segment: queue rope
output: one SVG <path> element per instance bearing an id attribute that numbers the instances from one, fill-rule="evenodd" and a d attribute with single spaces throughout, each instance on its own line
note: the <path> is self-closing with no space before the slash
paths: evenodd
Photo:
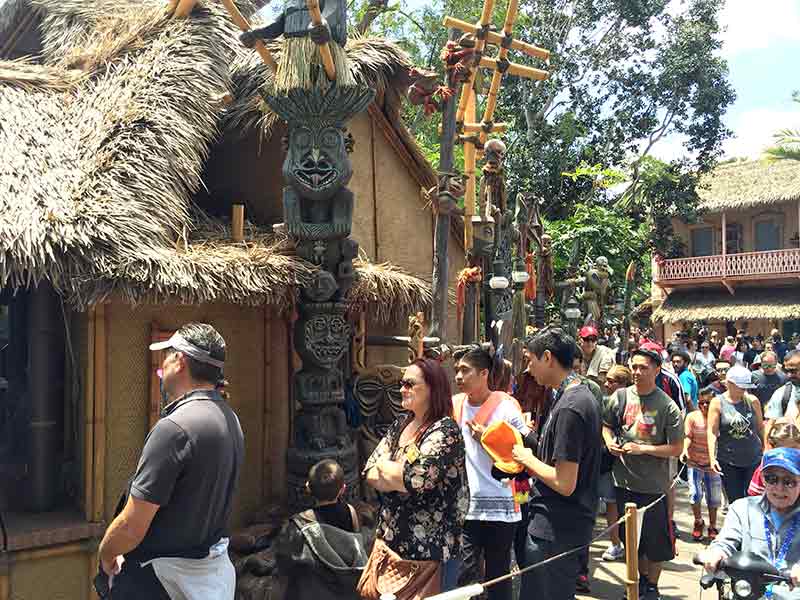
<path id="1" fill-rule="evenodd" d="M 511 578 L 516 577 L 547 564 L 579 552 L 587 548 L 604 537 L 616 527 L 624 523 L 627 517 L 623 514 L 615 523 L 608 527 L 593 538 L 586 544 L 574 548 L 539 562 L 511 572 L 507 574 L 485 582 L 481 584 L 484 589 L 492 586 Z M 683 464 L 666 492 L 661 494 L 656 500 L 645 506 L 637 509 L 638 514 L 641 516 L 661 501 L 666 499 L 667 494 L 675 487 L 684 470 L 687 466 Z"/>

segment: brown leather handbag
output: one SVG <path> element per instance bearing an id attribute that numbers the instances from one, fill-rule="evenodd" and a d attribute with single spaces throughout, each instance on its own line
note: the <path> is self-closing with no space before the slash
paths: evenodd
<path id="1" fill-rule="evenodd" d="M 363 600 L 380 600 L 381 594 L 390 593 L 394 594 L 397 600 L 421 600 L 441 592 L 441 563 L 437 561 L 426 561 L 404 560 L 381 540 L 376 538 L 373 548 L 356 589 Z"/>

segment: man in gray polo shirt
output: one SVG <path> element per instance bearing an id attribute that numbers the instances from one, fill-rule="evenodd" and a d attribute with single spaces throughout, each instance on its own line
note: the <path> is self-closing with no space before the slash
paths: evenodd
<path id="1" fill-rule="evenodd" d="M 101 567 L 100 588 L 106 573 L 113 600 L 181 598 L 187 600 L 215 599 L 234 600 L 235 572 L 228 556 L 225 532 L 244 455 L 243 435 L 238 419 L 223 397 L 225 342 L 214 328 L 207 324 L 191 323 L 182 327 L 167 341 L 151 345 L 150 350 L 168 350 L 160 371 L 164 393 L 169 403 L 147 438 L 124 505 L 107 530 L 99 550 Z"/>

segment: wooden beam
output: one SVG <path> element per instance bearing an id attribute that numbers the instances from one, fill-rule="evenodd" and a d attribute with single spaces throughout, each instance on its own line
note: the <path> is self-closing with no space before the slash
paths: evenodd
<path id="1" fill-rule="evenodd" d="M 320 55 L 322 59 L 323 65 L 327 78 L 332 81 L 336 79 L 336 71 L 334 62 L 328 42 L 319 46 Z M 320 9 L 319 0 L 306 0 L 306 4 L 308 8 L 311 22 L 313 25 L 318 26 L 322 24 L 322 17 Z"/>
<path id="2" fill-rule="evenodd" d="M 467 252 L 472 248 L 473 237 L 472 218 L 475 212 L 476 196 L 476 148 L 474 143 L 470 142 L 466 142 L 464 146 L 464 173 L 466 177 L 466 183 L 464 201 L 464 247 Z M 465 117 L 470 121 L 474 121 L 476 117 L 476 100 L 474 90 L 470 90 Z M 465 129 L 468 123 L 464 123 Z"/>
<path id="3" fill-rule="evenodd" d="M 107 340 L 107 316 L 106 305 L 101 303 L 95 306 L 95 349 L 94 388 L 95 429 L 94 442 L 94 466 L 93 521 L 100 522 L 105 519 L 105 466 L 106 444 L 106 416 L 108 355 Z"/>
<path id="4" fill-rule="evenodd" d="M 197 0 L 179 0 L 178 4 L 173 13 L 173 18 L 185 18 L 191 13 L 195 6 Z"/>
<path id="5" fill-rule="evenodd" d="M 88 541 L 83 541 L 67 544 L 47 547 L 43 548 L 19 551 L 12 554 L 12 559 L 14 563 L 33 561 L 82 553 L 89 551 Z"/>
<path id="6" fill-rule="evenodd" d="M 721 280 L 722 285 L 726 288 L 731 295 L 735 295 L 735 291 L 734 286 L 732 282 L 725 279 Z"/>
<path id="7" fill-rule="evenodd" d="M 271 432 L 273 424 L 272 397 L 273 382 L 272 363 L 272 355 L 273 341 L 271 337 L 271 329 L 273 310 L 267 305 L 264 309 L 264 332 L 263 341 L 264 371 L 263 392 L 262 396 L 263 408 L 262 441 L 263 445 L 262 486 L 262 504 L 266 505 L 270 500 L 272 492 L 272 483 L 273 455 L 271 451 Z"/>
<path id="8" fill-rule="evenodd" d="M 92 521 L 94 516 L 94 468 L 95 446 L 94 442 L 95 430 L 94 390 L 95 352 L 95 308 L 91 308 L 87 314 L 87 367 L 84 375 L 85 387 L 84 397 L 85 423 L 84 448 L 84 494 L 85 498 L 84 513 L 87 521 Z"/>
<path id="9" fill-rule="evenodd" d="M 550 60 L 550 51 L 522 41 L 514 39 L 511 43 L 511 48 L 522 52 L 528 55 L 545 60 Z M 480 29 L 475 25 L 467 22 L 450 16 L 446 16 L 443 22 L 445 27 L 458 29 L 470 33 L 476 33 Z M 503 36 L 495 32 L 490 31 L 487 35 L 487 39 L 491 44 L 500 45 L 503 40 Z"/>
<path id="10" fill-rule="evenodd" d="M 233 0 L 222 0 L 222 1 L 235 25 L 239 27 L 242 31 L 250 31 L 250 25 L 235 5 Z M 277 72 L 277 64 L 270 51 L 262 41 L 257 40 L 254 47 L 261 57 L 263 62 L 275 73 Z"/>
<path id="11" fill-rule="evenodd" d="M 466 133 L 478 133 L 485 134 L 483 123 L 473 122 L 464 122 L 462 129 Z M 502 133 L 506 131 L 508 127 L 507 123 L 502 122 L 492 124 L 491 129 L 491 133 Z"/>
<path id="12" fill-rule="evenodd" d="M 232 238 L 234 242 L 244 242 L 244 204 L 233 204 L 232 209 Z"/>
<path id="13" fill-rule="evenodd" d="M 462 91 L 456 113 L 456 122 L 460 123 L 464 121 L 464 114 L 466 110 L 467 102 L 468 98 L 474 87 L 475 76 L 477 69 L 471 67 L 469 79 L 463 84 Z M 494 6 L 494 0 L 484 0 L 481 18 L 475 29 L 481 29 L 488 26 L 491 21 L 491 16 Z M 480 56 L 484 50 L 486 42 L 486 38 L 477 37 L 475 50 Z"/>
<path id="14" fill-rule="evenodd" d="M 722 213 L 722 245 L 723 277 L 727 276 L 727 261 L 726 257 L 727 249 L 726 250 L 727 242 L 727 232 L 726 213 L 724 210 Z"/>

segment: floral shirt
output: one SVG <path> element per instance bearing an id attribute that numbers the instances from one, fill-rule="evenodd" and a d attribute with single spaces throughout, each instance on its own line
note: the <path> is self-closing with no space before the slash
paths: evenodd
<path id="1" fill-rule="evenodd" d="M 382 459 L 404 461 L 403 478 L 408 493 L 392 492 L 383 494 L 376 535 L 404 559 L 445 561 L 460 555 L 463 525 L 469 502 L 469 491 L 465 467 L 465 446 L 459 427 L 451 418 L 445 417 L 431 424 L 416 443 L 417 452 L 410 450 L 411 445 L 392 451 L 397 445 L 405 417 L 401 416 L 390 428 L 366 463 L 365 472 Z"/>

